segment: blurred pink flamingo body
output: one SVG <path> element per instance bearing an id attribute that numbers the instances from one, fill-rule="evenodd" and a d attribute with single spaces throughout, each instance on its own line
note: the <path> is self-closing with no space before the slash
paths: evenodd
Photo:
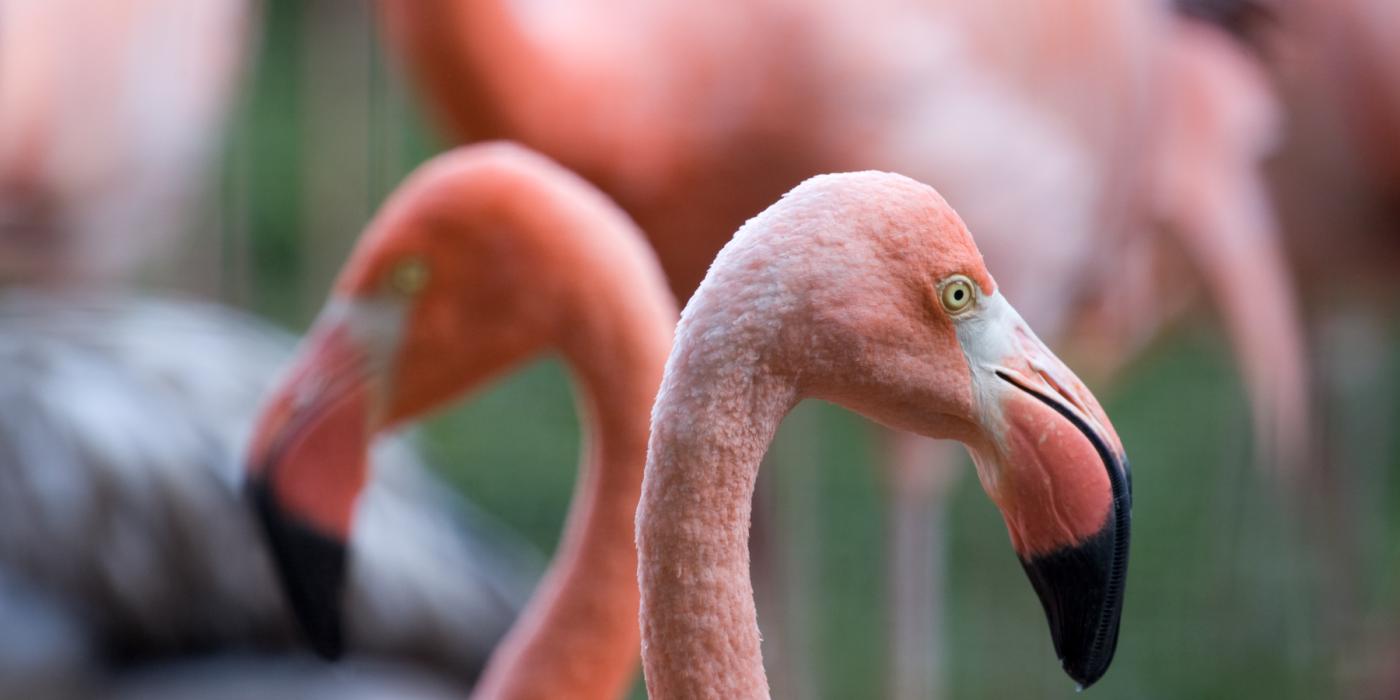
<path id="1" fill-rule="evenodd" d="M 636 560 L 632 526 L 645 459 L 649 415 L 674 327 L 676 307 L 641 233 L 605 196 L 552 162 L 516 146 L 495 144 L 457 149 L 422 166 L 387 202 L 361 238 L 292 371 L 271 395 L 254 434 L 249 464 L 253 496 L 296 610 L 317 650 L 331 658 L 340 654 L 339 601 L 345 542 L 364 478 L 364 460 L 373 436 L 448 403 L 487 379 L 545 350 L 558 351 L 576 376 L 590 426 L 576 497 L 554 563 L 515 627 L 494 654 L 473 696 L 491 698 L 614 698 L 624 693 L 635 671 L 638 651 Z"/>
<path id="2" fill-rule="evenodd" d="M 1389 312 L 1395 308 L 1397 274 L 1400 264 L 1400 112 L 1400 6 L 1385 0 L 1298 0 L 1275 7 L 1276 20 L 1257 32 L 1264 50 L 1259 60 L 1268 68 L 1287 116 L 1286 140 L 1274 174 L 1292 266 L 1309 304 L 1332 312 L 1344 296 L 1349 303 L 1360 297 Z"/>
<path id="3" fill-rule="evenodd" d="M 1260 204 L 1237 193 L 1254 187 L 1256 161 L 1268 139 L 1246 132 L 1244 152 L 1231 141 L 1225 155 L 1231 195 L 1183 200 L 1178 182 L 1161 177 L 1174 150 L 1164 144 L 1240 137 L 1176 119 L 1156 121 L 1201 76 L 1177 59 L 1192 43 L 1168 8 L 1147 3 L 1064 5 L 1017 0 L 848 3 L 769 1 L 738 6 L 685 3 L 552 3 L 547 11 L 496 0 L 380 4 L 388 33 L 448 130 L 458 139 L 511 138 L 539 149 L 598 184 L 632 214 L 652 241 L 678 299 L 688 298 L 729 233 L 792 185 L 815 173 L 864 168 L 893 169 L 937 184 L 973 225 L 1008 291 L 1043 332 L 1056 337 L 1087 307 L 1099 313 L 1096 280 L 1114 271 L 1126 256 L 1176 245 L 1193 261 L 1217 297 L 1247 370 L 1265 442 L 1306 435 L 1304 370 L 1289 288 L 1268 221 L 1234 213 Z M 1113 311 L 1131 350 L 1166 320 L 1144 303 Z M 1191 109 L 1208 120 L 1239 102 L 1228 90 L 1198 94 Z M 1163 223 L 1174 237 L 1160 241 L 1137 233 Z"/>
<path id="4" fill-rule="evenodd" d="M 254 12 L 250 0 L 116 0 L 95 5 L 79 0 L 4 0 L 0 2 L 0 204 L 0 281 L 59 282 L 75 278 L 87 283 L 120 277 L 175 235 L 197 189 L 238 85 Z"/>
<path id="5" fill-rule="evenodd" d="M 1369 651 L 1373 658 L 1395 659 L 1400 640 L 1393 631 L 1380 637 L 1358 634 L 1356 621 L 1374 616 L 1363 593 L 1366 571 L 1374 559 L 1367 552 L 1368 522 L 1378 522 L 1365 508 L 1393 445 L 1396 411 L 1384 381 L 1400 302 L 1400 5 L 1386 0 L 1299 0 L 1263 4 L 1270 14 L 1246 35 L 1259 49 L 1252 58 L 1266 71 L 1282 108 L 1281 148 L 1269 169 L 1291 267 L 1306 309 L 1325 426 L 1319 462 L 1328 468 L 1315 474 L 1302 505 L 1313 524 L 1307 536 L 1321 562 L 1316 582 L 1330 604 L 1320 613 L 1320 636 L 1329 648 Z M 1355 693 L 1394 698 L 1400 694 L 1400 677 L 1393 662 L 1354 673 Z"/>

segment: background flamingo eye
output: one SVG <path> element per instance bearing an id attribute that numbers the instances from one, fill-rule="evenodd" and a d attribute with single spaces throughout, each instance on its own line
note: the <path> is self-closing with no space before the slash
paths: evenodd
<path id="1" fill-rule="evenodd" d="M 427 285 L 430 276 L 427 266 L 420 258 L 410 257 L 400 261 L 393 266 L 388 279 L 389 286 L 395 292 L 404 296 L 412 296 L 417 294 Z"/>

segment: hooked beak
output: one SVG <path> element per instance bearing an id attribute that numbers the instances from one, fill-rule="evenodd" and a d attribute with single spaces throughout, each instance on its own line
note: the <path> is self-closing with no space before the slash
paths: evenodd
<path id="1" fill-rule="evenodd" d="M 1072 425 L 1092 446 L 1108 477 L 1112 501 L 1110 510 L 1097 529 L 1085 536 L 1081 535 L 1049 550 L 1033 554 L 1018 553 L 1023 567 L 1043 605 L 1051 631 L 1055 649 L 1065 671 L 1084 689 L 1101 678 L 1107 670 L 1115 652 L 1121 616 L 1129 547 L 1131 512 L 1131 481 L 1126 458 L 1109 446 L 1106 440 L 1064 401 L 1021 381 L 1012 374 L 999 372 L 998 376 L 1040 401 Z"/>
<path id="2" fill-rule="evenodd" d="M 1044 608 L 1056 652 L 1066 673 L 1085 689 L 1101 678 L 1109 666 L 1116 648 L 1125 587 L 1131 516 L 1131 479 L 1128 464 L 1115 432 L 1095 398 L 1069 369 L 1040 342 L 1010 306 L 997 296 L 991 299 L 1006 306 L 1002 319 L 980 331 L 999 334 L 999 342 L 963 344 L 993 352 L 995 358 L 968 353 L 981 402 L 991 402 L 990 445 L 973 451 L 984 487 L 1003 513 L 1014 548 Z"/>
<path id="3" fill-rule="evenodd" d="M 271 550 L 278 576 L 293 612 L 313 649 L 322 657 L 332 661 L 343 655 L 342 608 L 347 566 L 347 544 L 356 501 L 366 481 L 366 456 L 371 434 L 371 390 L 365 356 L 344 325 L 336 324 L 315 330 L 291 370 L 265 406 L 256 423 L 247 467 L 249 474 L 246 491 Z"/>

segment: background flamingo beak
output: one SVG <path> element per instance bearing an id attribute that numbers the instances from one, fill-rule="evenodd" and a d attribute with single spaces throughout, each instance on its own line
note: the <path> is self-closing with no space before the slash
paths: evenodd
<path id="1" fill-rule="evenodd" d="M 335 326 L 313 335 L 297 364 L 264 408 L 256 427 L 249 458 L 246 491 L 274 558 L 274 565 L 293 612 L 314 651 L 331 661 L 343 655 L 342 609 L 347 567 L 347 545 L 355 504 L 366 480 L 366 458 L 371 432 L 370 385 L 365 378 L 360 354 L 344 329 Z"/>
<path id="2" fill-rule="evenodd" d="M 249 482 L 247 491 L 273 555 L 278 576 L 296 618 L 313 650 L 324 659 L 335 661 L 343 655 L 342 602 L 347 559 L 346 543 L 327 535 L 286 510 L 279 502 L 266 480 L 255 478 Z"/>

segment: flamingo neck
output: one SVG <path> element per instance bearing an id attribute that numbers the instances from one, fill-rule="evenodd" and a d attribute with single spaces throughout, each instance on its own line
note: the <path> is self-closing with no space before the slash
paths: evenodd
<path id="1" fill-rule="evenodd" d="M 751 581 L 748 544 L 752 497 L 760 462 L 782 418 L 796 402 L 797 392 L 785 381 L 760 371 L 751 373 L 736 368 L 756 366 L 742 361 L 743 343 L 722 341 L 707 345 L 704 352 L 688 352 L 678 341 L 654 413 L 650 452 L 637 519 L 637 539 L 641 562 L 643 660 L 650 696 L 658 698 L 702 698 L 751 699 L 768 697 Z"/>
<path id="2" fill-rule="evenodd" d="M 616 289 L 630 292 L 592 299 L 589 316 L 566 331 L 569 340 L 561 348 L 578 386 L 582 415 L 587 427 L 579 480 L 560 544 L 553 561 L 524 612 L 490 660 L 473 698 L 544 698 L 609 699 L 623 696 L 635 674 L 639 647 L 637 568 L 633 524 L 646 456 L 650 412 L 670 345 L 675 311 L 657 276 L 653 284 L 657 294 L 639 294 L 634 279 Z M 609 287 L 605 279 L 593 289 Z"/>

